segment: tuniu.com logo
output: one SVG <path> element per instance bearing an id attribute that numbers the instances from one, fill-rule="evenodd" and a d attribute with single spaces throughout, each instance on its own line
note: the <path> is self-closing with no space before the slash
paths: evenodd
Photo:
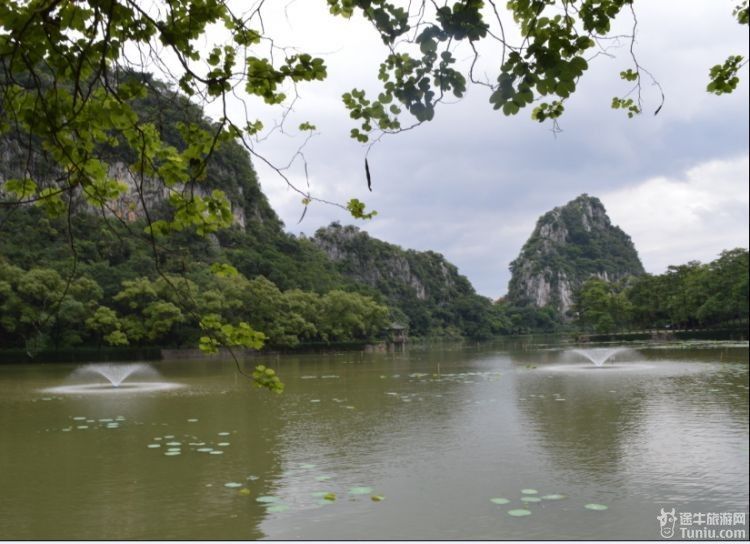
<path id="1" fill-rule="evenodd" d="M 662 538 L 668 539 L 673 537 L 675 532 L 675 527 L 677 519 L 675 507 L 670 511 L 666 511 L 661 507 L 661 514 L 657 516 L 660 526 L 660 534 Z"/>
<path id="2" fill-rule="evenodd" d="M 725 540 L 747 540 L 746 512 L 677 512 L 675 507 L 668 511 L 662 507 L 659 514 L 656 518 L 659 524 L 660 536 L 664 539 L 670 539 L 676 536 L 683 540 L 695 539 L 706 540 L 718 539 Z"/>

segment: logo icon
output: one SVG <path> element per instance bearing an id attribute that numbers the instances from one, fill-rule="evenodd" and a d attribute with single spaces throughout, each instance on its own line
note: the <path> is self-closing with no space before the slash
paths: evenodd
<path id="1" fill-rule="evenodd" d="M 657 516 L 660 526 L 660 534 L 662 538 L 672 538 L 674 535 L 675 526 L 677 518 L 676 515 L 676 509 L 674 508 L 670 511 L 666 511 L 661 507 L 661 514 Z"/>

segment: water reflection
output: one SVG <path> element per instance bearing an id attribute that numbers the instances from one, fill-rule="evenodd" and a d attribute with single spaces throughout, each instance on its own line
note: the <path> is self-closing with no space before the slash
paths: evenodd
<path id="1" fill-rule="evenodd" d="M 743 482 L 746 490 L 748 479 L 747 457 L 748 397 L 746 362 L 732 363 L 732 358 L 742 360 L 744 354 L 724 352 L 724 363 L 717 362 L 719 351 L 696 353 L 681 353 L 683 360 L 669 358 L 673 353 L 661 350 L 644 358 L 648 363 L 619 363 L 616 368 L 576 368 L 558 364 L 552 351 L 542 354 L 537 365 L 530 363 L 529 355 L 513 358 L 519 370 L 515 384 L 516 403 L 525 422 L 543 446 L 548 462 L 558 470 L 567 472 L 570 478 L 583 478 L 600 486 L 623 490 L 649 500 L 703 503 L 710 496 L 709 502 L 743 508 L 747 506 L 747 494 L 737 496 L 737 482 Z"/>

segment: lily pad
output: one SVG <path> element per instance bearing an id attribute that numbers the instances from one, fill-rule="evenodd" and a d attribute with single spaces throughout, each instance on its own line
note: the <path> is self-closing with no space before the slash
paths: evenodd
<path id="1" fill-rule="evenodd" d="M 224 487 L 229 488 L 239 488 L 243 486 L 243 484 L 238 482 L 229 482 L 224 484 Z"/>
<path id="2" fill-rule="evenodd" d="M 523 497 L 520 499 L 522 502 L 531 503 L 529 502 L 534 503 L 541 502 L 542 499 L 541 499 L 537 497 L 529 496 L 525 496 L 527 497 Z"/>
<path id="3" fill-rule="evenodd" d="M 277 503 L 280 501 L 279 497 L 273 496 L 261 496 L 256 498 L 256 502 L 264 503 L 269 504 Z"/>
<path id="4" fill-rule="evenodd" d="M 534 495 L 538 493 L 538 491 L 534 489 L 522 489 L 521 492 L 523 494 L 530 495 Z"/>
<path id="5" fill-rule="evenodd" d="M 217 444 L 217 446 L 224 447 L 228 446 L 231 444 L 228 442 L 221 442 Z"/>
<path id="6" fill-rule="evenodd" d="M 251 493 L 251 492 L 248 488 L 244 488 L 239 489 L 238 493 L 241 495 L 245 496 L 249 496 Z"/>
<path id="7" fill-rule="evenodd" d="M 196 452 L 209 453 L 213 451 L 213 448 L 207 447 L 200 447 L 202 448 L 197 448 Z"/>
<path id="8" fill-rule="evenodd" d="M 286 511 L 289 509 L 289 506 L 284 504 L 274 504 L 266 508 L 266 512 L 271 513 L 278 513 Z"/>
<path id="9" fill-rule="evenodd" d="M 491 498 L 490 501 L 495 504 L 502 505 L 507 504 L 511 501 L 510 500 L 505 498 L 498 497 L 496 498 Z"/>
<path id="10" fill-rule="evenodd" d="M 209 452 L 207 452 L 211 455 L 222 455 L 224 452 L 220 450 L 213 450 Z"/>
<path id="11" fill-rule="evenodd" d="M 188 421 L 186 422 L 190 422 L 192 423 L 200 421 L 196 418 L 191 418 L 186 420 Z"/>
<path id="12" fill-rule="evenodd" d="M 181 455 L 181 451 L 167 451 L 163 454 L 166 456 L 174 456 Z"/>
<path id="13" fill-rule="evenodd" d="M 566 496 L 561 494 L 548 494 L 550 495 L 545 495 L 541 497 L 544 500 L 561 500 L 566 498 Z"/>
<path id="14" fill-rule="evenodd" d="M 218 436 L 228 436 L 231 434 L 228 432 L 220 432 L 216 434 L 218 434 Z"/>
<path id="15" fill-rule="evenodd" d="M 524 509 L 515 509 L 507 512 L 509 516 L 518 517 L 522 517 L 531 515 L 532 512 L 528 510 Z"/>
<path id="16" fill-rule="evenodd" d="M 609 509 L 606 505 L 594 503 L 590 503 L 583 506 L 587 509 L 597 511 L 603 511 Z"/>
<path id="17" fill-rule="evenodd" d="M 167 442 L 166 445 L 169 446 L 181 446 L 181 443 L 179 442 Z"/>
<path id="18" fill-rule="evenodd" d="M 349 489 L 349 494 L 354 495 L 364 495 L 372 493 L 373 489 L 370 487 L 360 486 L 356 486 L 358 487 L 353 487 Z"/>

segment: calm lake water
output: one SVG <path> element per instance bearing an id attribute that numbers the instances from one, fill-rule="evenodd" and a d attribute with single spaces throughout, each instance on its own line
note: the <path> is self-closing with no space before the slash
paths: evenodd
<path id="1" fill-rule="evenodd" d="M 8 365 L 0 367 L 0 538 L 10 539 L 658 539 L 660 509 L 699 513 L 746 513 L 748 509 L 748 350 L 746 344 L 679 348 L 651 347 L 618 354 L 599 369 L 579 356 L 551 347 L 412 350 L 406 353 L 285 356 L 263 360 L 281 374 L 287 389 L 281 396 L 254 389 L 229 361 L 153 363 L 159 376 L 132 376 L 124 382 L 170 382 L 182 388 L 63 393 L 55 387 L 89 383 L 72 365 Z M 532 514 L 513 518 L 508 511 L 523 509 Z M 608 506 L 604 511 L 585 508 L 592 503 Z M 336 501 L 323 500 L 324 493 L 335 493 Z M 507 498 L 508 504 L 493 504 L 492 499 Z"/>

